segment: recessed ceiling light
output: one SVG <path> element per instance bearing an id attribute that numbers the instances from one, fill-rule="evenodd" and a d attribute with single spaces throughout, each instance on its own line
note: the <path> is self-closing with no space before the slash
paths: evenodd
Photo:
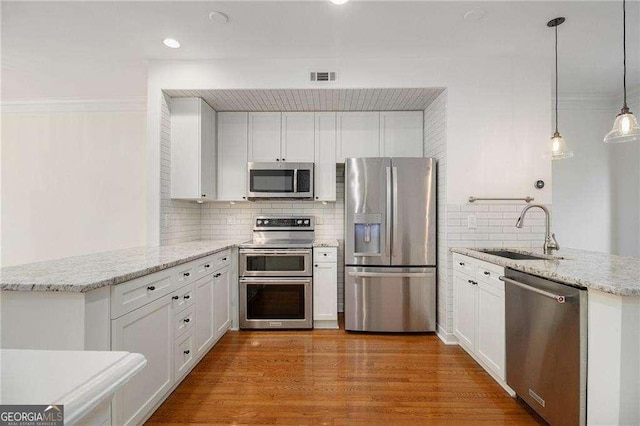
<path id="1" fill-rule="evenodd" d="M 225 24 L 229 22 L 229 17 L 225 13 L 217 11 L 216 11 L 209 13 L 209 19 L 213 22 L 217 24 Z"/>
<path id="2" fill-rule="evenodd" d="M 177 40 L 169 38 L 167 38 L 163 40 L 163 43 L 168 47 L 176 49 L 180 47 L 180 43 Z"/>
<path id="3" fill-rule="evenodd" d="M 330 0 L 333 4 L 340 5 L 346 4 L 345 3 L 349 0 Z"/>
<path id="4" fill-rule="evenodd" d="M 485 14 L 485 11 L 481 9 L 474 9 L 469 11 L 464 14 L 464 19 L 468 21 L 477 21 L 483 18 Z"/>

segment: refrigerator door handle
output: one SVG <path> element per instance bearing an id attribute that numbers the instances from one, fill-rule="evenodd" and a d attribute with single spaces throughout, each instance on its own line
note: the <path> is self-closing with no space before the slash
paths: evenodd
<path id="1" fill-rule="evenodd" d="M 369 272 L 349 272 L 348 275 L 357 278 L 378 277 L 387 278 L 385 277 L 400 278 L 420 278 L 427 277 L 434 274 L 431 272 L 409 273 L 397 273 L 389 272 L 385 273 Z"/>
<path id="2" fill-rule="evenodd" d="M 393 183 L 393 211 L 392 215 L 393 231 L 393 239 L 392 256 L 396 257 L 399 250 L 395 245 L 397 239 L 398 231 L 397 221 L 398 211 L 398 167 L 393 167 L 392 179 Z"/>
<path id="3" fill-rule="evenodd" d="M 391 167 L 387 166 L 386 169 L 386 205 L 387 209 L 386 213 L 385 228 L 386 233 L 385 242 L 385 254 L 390 256 L 391 248 L 391 228 L 390 223 L 392 216 L 392 195 L 391 193 L 392 185 Z"/>

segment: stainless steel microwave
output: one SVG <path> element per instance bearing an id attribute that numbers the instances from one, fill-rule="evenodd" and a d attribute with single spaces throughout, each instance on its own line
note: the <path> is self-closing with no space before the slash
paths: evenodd
<path id="1" fill-rule="evenodd" d="M 314 163 L 274 162 L 248 162 L 248 187 L 247 192 L 249 200 L 282 198 L 287 199 L 313 199 L 314 193 Z"/>

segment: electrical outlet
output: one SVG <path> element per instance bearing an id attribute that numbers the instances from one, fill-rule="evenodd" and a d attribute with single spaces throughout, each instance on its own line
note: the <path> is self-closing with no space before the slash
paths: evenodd
<path id="1" fill-rule="evenodd" d="M 467 218 L 467 228 L 470 229 L 476 229 L 477 227 L 477 217 L 474 215 L 469 215 Z"/>
<path id="2" fill-rule="evenodd" d="M 319 225 L 322 225 L 324 223 L 323 216 L 320 215 L 315 217 L 315 223 Z"/>
<path id="3" fill-rule="evenodd" d="M 166 228 L 170 226 L 171 224 L 170 216 L 169 214 L 165 214 L 164 217 L 164 227 Z"/>
<path id="4" fill-rule="evenodd" d="M 235 225 L 237 222 L 236 217 L 234 216 L 227 216 L 227 224 L 231 225 Z"/>

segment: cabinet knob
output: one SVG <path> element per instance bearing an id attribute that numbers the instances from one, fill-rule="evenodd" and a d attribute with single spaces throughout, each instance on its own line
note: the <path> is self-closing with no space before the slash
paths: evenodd
<path id="1" fill-rule="evenodd" d="M 246 199 L 245 195 L 244 197 L 243 195 L 242 199 Z"/>
<path id="2" fill-rule="evenodd" d="M 318 267 L 318 264 L 313 265 L 316 267 Z"/>
<path id="3" fill-rule="evenodd" d="M 186 298 L 186 300 L 190 299 L 190 295 L 188 294 L 187 294 L 183 296 L 185 300 Z"/>
<path id="4" fill-rule="evenodd" d="M 148 285 L 147 290 L 152 291 L 156 290 L 155 289 L 155 286 L 149 286 Z"/>
<path id="5" fill-rule="evenodd" d="M 323 256 L 327 256 L 327 253 L 323 253 Z"/>
<path id="6" fill-rule="evenodd" d="M 202 198 L 206 197 L 206 194 L 201 194 L 201 197 L 204 197 Z"/>
<path id="7" fill-rule="evenodd" d="M 490 272 L 486 271 L 484 271 L 484 275 L 489 276 L 490 274 Z"/>
<path id="8" fill-rule="evenodd" d="M 464 266 L 466 264 L 463 262 L 459 262 L 460 267 L 461 266 Z"/>
<path id="9" fill-rule="evenodd" d="M 282 158 L 282 161 L 285 161 L 285 158 Z"/>
<path id="10" fill-rule="evenodd" d="M 473 281 L 472 280 L 468 280 L 468 283 L 473 284 Z"/>
<path id="11" fill-rule="evenodd" d="M 204 266 L 205 268 L 209 268 L 210 266 L 210 264 L 205 264 Z"/>
<path id="12" fill-rule="evenodd" d="M 183 351 L 183 353 L 187 355 L 190 354 L 190 350 L 187 350 Z"/>
<path id="13" fill-rule="evenodd" d="M 183 320 L 185 323 L 189 323 L 190 322 L 190 318 L 186 318 Z"/>
<path id="14" fill-rule="evenodd" d="M 317 196 L 314 198 L 317 200 L 320 198 Z"/>
<path id="15" fill-rule="evenodd" d="M 222 257 L 222 261 L 226 261 L 227 259 L 227 257 L 223 258 Z"/>
<path id="16" fill-rule="evenodd" d="M 218 273 L 213 276 L 216 277 L 216 278 L 221 276 L 221 273 Z"/>
<path id="17" fill-rule="evenodd" d="M 179 298 L 180 297 L 176 295 L 171 298 L 174 300 L 178 300 Z"/>
<path id="18" fill-rule="evenodd" d="M 280 159 L 276 159 L 276 161 L 280 161 Z"/>
<path id="19" fill-rule="evenodd" d="M 189 272 L 185 272 L 183 275 L 186 277 L 189 277 L 190 275 L 190 273 Z"/>

